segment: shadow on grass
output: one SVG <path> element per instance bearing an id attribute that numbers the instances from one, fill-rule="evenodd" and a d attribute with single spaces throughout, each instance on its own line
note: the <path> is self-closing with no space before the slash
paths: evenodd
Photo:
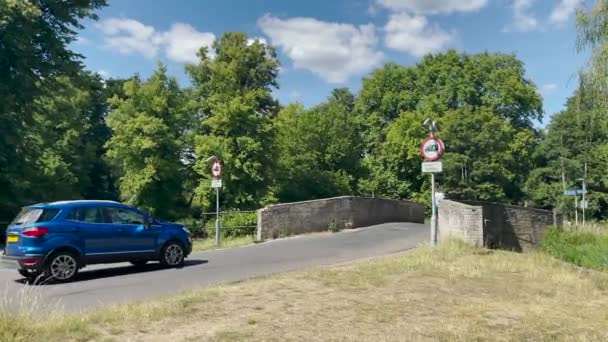
<path id="1" fill-rule="evenodd" d="M 80 272 L 71 283 L 75 283 L 89 281 L 106 278 L 116 277 L 128 275 L 159 271 L 171 269 L 162 265 L 159 263 L 151 263 L 141 266 L 132 266 L 132 265 L 91 270 L 87 271 L 86 269 Z M 65 283 L 48 280 L 39 280 L 32 284 L 28 283 L 27 279 L 19 279 L 14 281 L 21 284 L 34 286 L 41 285 L 56 285 L 65 284 Z M 175 269 L 181 269 L 208 263 L 208 260 L 186 260 L 183 266 Z"/>

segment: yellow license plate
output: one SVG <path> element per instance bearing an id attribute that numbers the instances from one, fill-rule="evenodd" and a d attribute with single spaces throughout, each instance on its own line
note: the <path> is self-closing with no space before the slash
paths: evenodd
<path id="1" fill-rule="evenodd" d="M 13 235 L 12 236 L 8 236 L 7 238 L 7 242 L 10 243 L 14 243 L 19 241 L 19 236 Z"/>

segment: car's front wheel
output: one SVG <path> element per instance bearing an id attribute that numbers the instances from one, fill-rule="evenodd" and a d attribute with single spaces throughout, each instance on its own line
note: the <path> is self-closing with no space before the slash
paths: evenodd
<path id="1" fill-rule="evenodd" d="M 66 282 L 71 280 L 75 277 L 78 272 L 79 266 L 78 262 L 78 258 L 71 252 L 66 251 L 64 252 L 58 252 L 52 255 L 48 260 L 45 266 L 45 275 L 50 278 L 62 282 Z"/>
<path id="2" fill-rule="evenodd" d="M 179 242 L 171 241 L 166 244 L 161 251 L 160 260 L 162 265 L 169 267 L 178 267 L 183 266 L 185 259 L 185 251 L 183 247 Z"/>

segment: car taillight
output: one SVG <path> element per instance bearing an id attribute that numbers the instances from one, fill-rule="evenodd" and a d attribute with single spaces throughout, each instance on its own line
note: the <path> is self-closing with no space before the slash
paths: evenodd
<path id="1" fill-rule="evenodd" d="M 27 228 L 22 231 L 22 235 L 28 237 L 41 237 L 45 235 L 48 231 L 48 228 L 42 227 L 29 227 L 31 228 Z"/>

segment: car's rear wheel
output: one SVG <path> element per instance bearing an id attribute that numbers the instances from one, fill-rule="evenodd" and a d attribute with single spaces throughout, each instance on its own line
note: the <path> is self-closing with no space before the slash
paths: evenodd
<path id="1" fill-rule="evenodd" d="M 137 267 L 141 267 L 147 264 L 148 262 L 148 260 L 134 260 L 130 261 L 131 264 Z"/>
<path id="2" fill-rule="evenodd" d="M 79 266 L 78 259 L 74 253 L 68 251 L 64 251 L 55 253 L 49 258 L 45 266 L 45 274 L 48 278 L 62 282 L 66 282 L 74 279 L 74 278 L 78 272 Z"/>
<path id="3" fill-rule="evenodd" d="M 165 245 L 161 251 L 160 260 L 162 265 L 169 267 L 179 267 L 183 266 L 185 259 L 185 252 L 184 248 L 180 242 L 170 241 Z"/>

